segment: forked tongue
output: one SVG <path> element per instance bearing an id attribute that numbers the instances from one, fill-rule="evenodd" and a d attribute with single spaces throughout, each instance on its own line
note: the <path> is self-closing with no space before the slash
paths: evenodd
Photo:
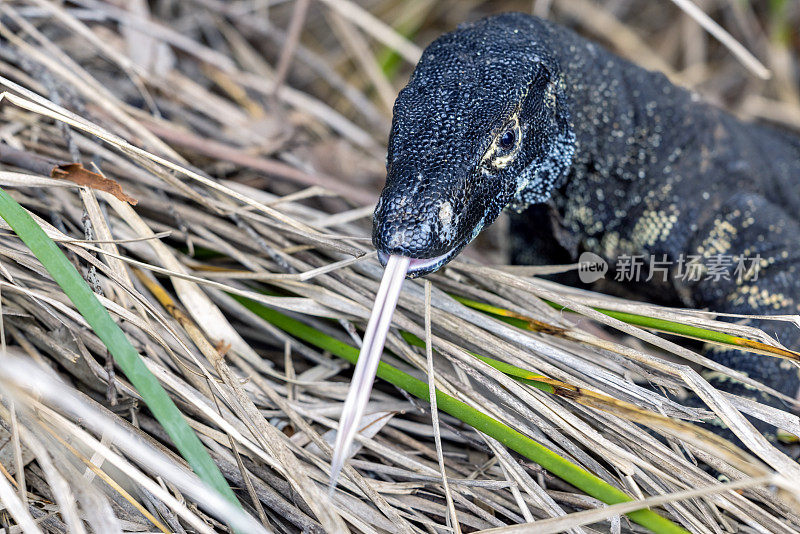
<path id="1" fill-rule="evenodd" d="M 329 493 L 332 494 L 335 489 L 338 477 L 346 459 L 369 398 L 372 386 L 383 349 L 393 313 L 397 304 L 402 285 L 408 270 L 410 259 L 406 257 L 391 255 L 388 259 L 364 336 L 361 349 L 339 423 L 331 467 Z"/>

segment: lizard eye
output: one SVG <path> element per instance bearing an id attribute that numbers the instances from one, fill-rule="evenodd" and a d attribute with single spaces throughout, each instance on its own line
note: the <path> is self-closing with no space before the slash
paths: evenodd
<path id="1" fill-rule="evenodd" d="M 514 161 L 519 151 L 522 133 L 517 119 L 515 118 L 506 124 L 503 130 L 493 140 L 487 151 L 483 156 L 480 163 L 485 172 L 494 173 L 504 168 Z"/>
<path id="2" fill-rule="evenodd" d="M 506 149 L 513 147 L 516 139 L 514 129 L 509 129 L 503 133 L 500 137 L 498 143 L 501 148 Z"/>

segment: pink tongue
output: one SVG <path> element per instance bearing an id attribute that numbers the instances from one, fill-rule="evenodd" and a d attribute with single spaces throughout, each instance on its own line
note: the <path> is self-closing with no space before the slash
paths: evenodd
<path id="1" fill-rule="evenodd" d="M 340 420 L 331 466 L 329 493 L 333 494 L 337 479 L 347 457 L 367 403 L 393 315 L 405 277 L 412 261 L 432 261 L 430 260 L 412 260 L 404 256 L 390 255 L 387 261 L 384 274 L 380 284 L 364 336 L 362 346 Z"/>
<path id="2" fill-rule="evenodd" d="M 411 273 L 425 268 L 435 264 L 445 259 L 450 253 L 449 252 L 433 258 L 425 258 L 421 259 L 415 258 L 407 258 L 409 261 L 408 272 Z M 389 255 L 382 252 L 377 252 L 381 263 L 387 264 Z"/>
<path id="3" fill-rule="evenodd" d="M 421 259 L 410 259 L 408 270 L 413 271 L 426 268 L 437 263 L 446 257 L 447 253 L 433 258 Z"/>

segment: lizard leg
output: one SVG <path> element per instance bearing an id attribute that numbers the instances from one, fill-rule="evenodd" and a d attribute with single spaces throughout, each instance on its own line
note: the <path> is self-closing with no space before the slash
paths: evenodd
<path id="1" fill-rule="evenodd" d="M 800 284 L 797 279 L 800 257 L 800 224 L 782 208 L 755 194 L 736 194 L 723 205 L 714 219 L 699 229 L 689 250 L 702 257 L 707 270 L 702 280 L 697 281 L 691 288 L 694 305 L 725 313 L 760 315 L 798 314 L 800 303 Z M 800 382 L 797 365 L 788 360 L 714 347 L 707 350 L 707 356 L 719 363 L 746 374 L 750 377 L 792 398 L 797 398 Z M 707 377 L 718 389 L 782 409 L 789 409 L 784 402 L 730 378 L 716 373 L 708 373 Z M 789 349 L 800 350 L 800 328 L 790 322 L 747 320 L 747 324 L 760 327 Z M 761 421 L 752 420 L 756 427 L 770 439 L 775 439 L 775 428 Z M 723 262 L 729 269 L 729 276 L 716 276 L 722 269 L 713 274 L 711 266 L 716 261 L 719 267 Z"/>

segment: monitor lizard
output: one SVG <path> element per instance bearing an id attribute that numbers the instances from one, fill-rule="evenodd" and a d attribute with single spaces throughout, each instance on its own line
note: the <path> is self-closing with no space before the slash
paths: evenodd
<path id="1" fill-rule="evenodd" d="M 686 306 L 736 314 L 798 314 L 800 285 L 796 279 L 800 246 L 800 138 L 764 125 L 745 122 L 706 102 L 695 93 L 674 85 L 661 73 L 647 71 L 556 24 L 520 13 L 506 13 L 464 25 L 427 46 L 409 81 L 396 99 L 387 156 L 387 181 L 374 212 L 373 242 L 383 263 L 391 254 L 409 258 L 409 277 L 423 276 L 444 266 L 504 210 L 511 213 L 510 243 L 515 263 L 558 263 L 574 260 L 580 251 L 591 251 L 608 261 L 639 256 L 671 264 L 667 281 L 658 288 L 662 295 Z M 708 350 L 710 358 L 795 398 L 800 382 L 796 366 L 789 361 L 732 350 Z M 686 279 L 677 272 L 695 257 L 705 264 L 726 257 L 750 260 L 754 264 L 733 276 Z M 708 379 L 719 389 L 783 408 L 786 404 L 717 373 Z M 788 323 L 771 323 L 768 331 L 789 348 L 800 346 L 800 329 Z M 758 429 L 771 436 L 775 429 L 755 420 Z"/>

